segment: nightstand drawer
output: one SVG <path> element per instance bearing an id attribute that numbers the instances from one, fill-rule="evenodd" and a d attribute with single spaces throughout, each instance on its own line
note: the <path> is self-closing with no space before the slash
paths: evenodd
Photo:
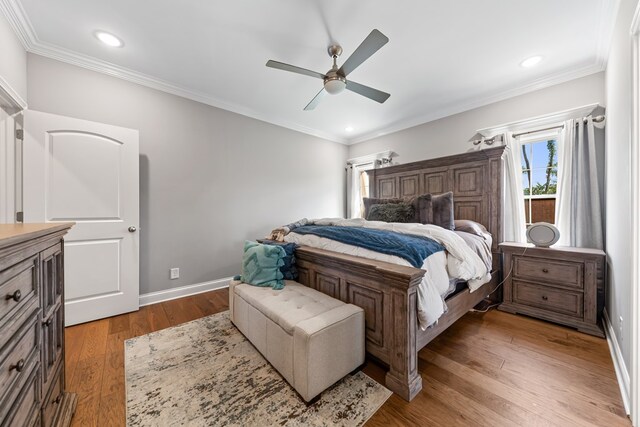
<path id="1" fill-rule="evenodd" d="M 584 297 L 582 292 L 567 291 L 517 280 L 513 280 L 513 302 L 516 303 L 539 308 L 553 312 L 582 318 Z"/>
<path id="2" fill-rule="evenodd" d="M 567 261 L 557 261 L 541 258 L 537 258 L 514 256 L 513 259 L 514 265 L 513 277 L 532 280 L 540 280 L 554 284 L 583 289 L 583 263 Z"/>

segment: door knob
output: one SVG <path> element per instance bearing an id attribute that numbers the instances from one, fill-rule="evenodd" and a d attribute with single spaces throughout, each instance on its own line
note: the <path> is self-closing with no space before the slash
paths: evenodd
<path id="1" fill-rule="evenodd" d="M 137 231 L 137 228 L 134 226 L 130 226 L 128 229 L 128 231 L 132 233 Z"/>

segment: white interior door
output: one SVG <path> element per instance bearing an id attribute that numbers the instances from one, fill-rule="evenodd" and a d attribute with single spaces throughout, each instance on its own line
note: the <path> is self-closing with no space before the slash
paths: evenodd
<path id="1" fill-rule="evenodd" d="M 23 209 L 25 222 L 77 222 L 65 238 L 65 316 L 66 326 L 137 310 L 139 294 L 139 160 L 138 131 L 84 120 L 27 110 L 24 115 L 23 170 Z"/>

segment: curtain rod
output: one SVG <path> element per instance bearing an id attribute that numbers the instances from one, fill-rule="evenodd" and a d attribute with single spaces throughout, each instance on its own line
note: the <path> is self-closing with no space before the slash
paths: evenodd
<path id="1" fill-rule="evenodd" d="M 561 126 L 557 126 L 540 129 L 514 134 L 511 136 L 515 138 L 524 135 L 541 132 L 543 131 L 557 129 L 563 129 L 565 125 L 559 125 Z M 593 122 L 598 123 L 604 121 L 605 117 L 604 115 L 600 115 L 592 118 Z M 589 116 L 582 119 L 582 123 L 586 123 L 589 117 L 592 117 L 590 116 Z"/>
<path id="2" fill-rule="evenodd" d="M 472 141 L 473 145 L 479 145 L 484 141 L 486 145 L 491 145 L 498 140 L 502 139 L 502 135 L 497 135 L 490 138 L 474 140 Z M 512 135 L 514 138 L 520 136 L 528 134 L 540 132 L 548 130 L 559 129 L 563 129 L 565 125 L 556 126 L 540 129 L 514 134 Z M 592 118 L 594 122 L 599 123 L 605 120 L 605 115 L 600 115 Z M 587 119 L 592 116 L 588 116 L 583 118 L 583 123 L 586 123 Z"/>

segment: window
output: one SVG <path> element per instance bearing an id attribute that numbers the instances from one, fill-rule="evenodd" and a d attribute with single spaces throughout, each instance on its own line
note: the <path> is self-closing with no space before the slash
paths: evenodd
<path id="1" fill-rule="evenodd" d="M 366 171 L 371 169 L 375 166 L 373 162 L 368 163 L 356 164 L 352 165 L 352 175 L 350 185 L 350 194 L 349 198 L 350 202 L 350 206 L 349 210 L 350 218 L 359 218 L 363 216 L 364 212 L 364 206 L 362 200 L 363 197 L 369 197 L 369 184 L 368 175 Z"/>
<path id="2" fill-rule="evenodd" d="M 557 151 L 557 139 L 552 139 L 538 140 L 522 144 L 521 162 L 522 166 L 522 179 L 525 203 L 525 216 L 527 225 L 537 222 L 555 223 L 558 162 Z"/>

